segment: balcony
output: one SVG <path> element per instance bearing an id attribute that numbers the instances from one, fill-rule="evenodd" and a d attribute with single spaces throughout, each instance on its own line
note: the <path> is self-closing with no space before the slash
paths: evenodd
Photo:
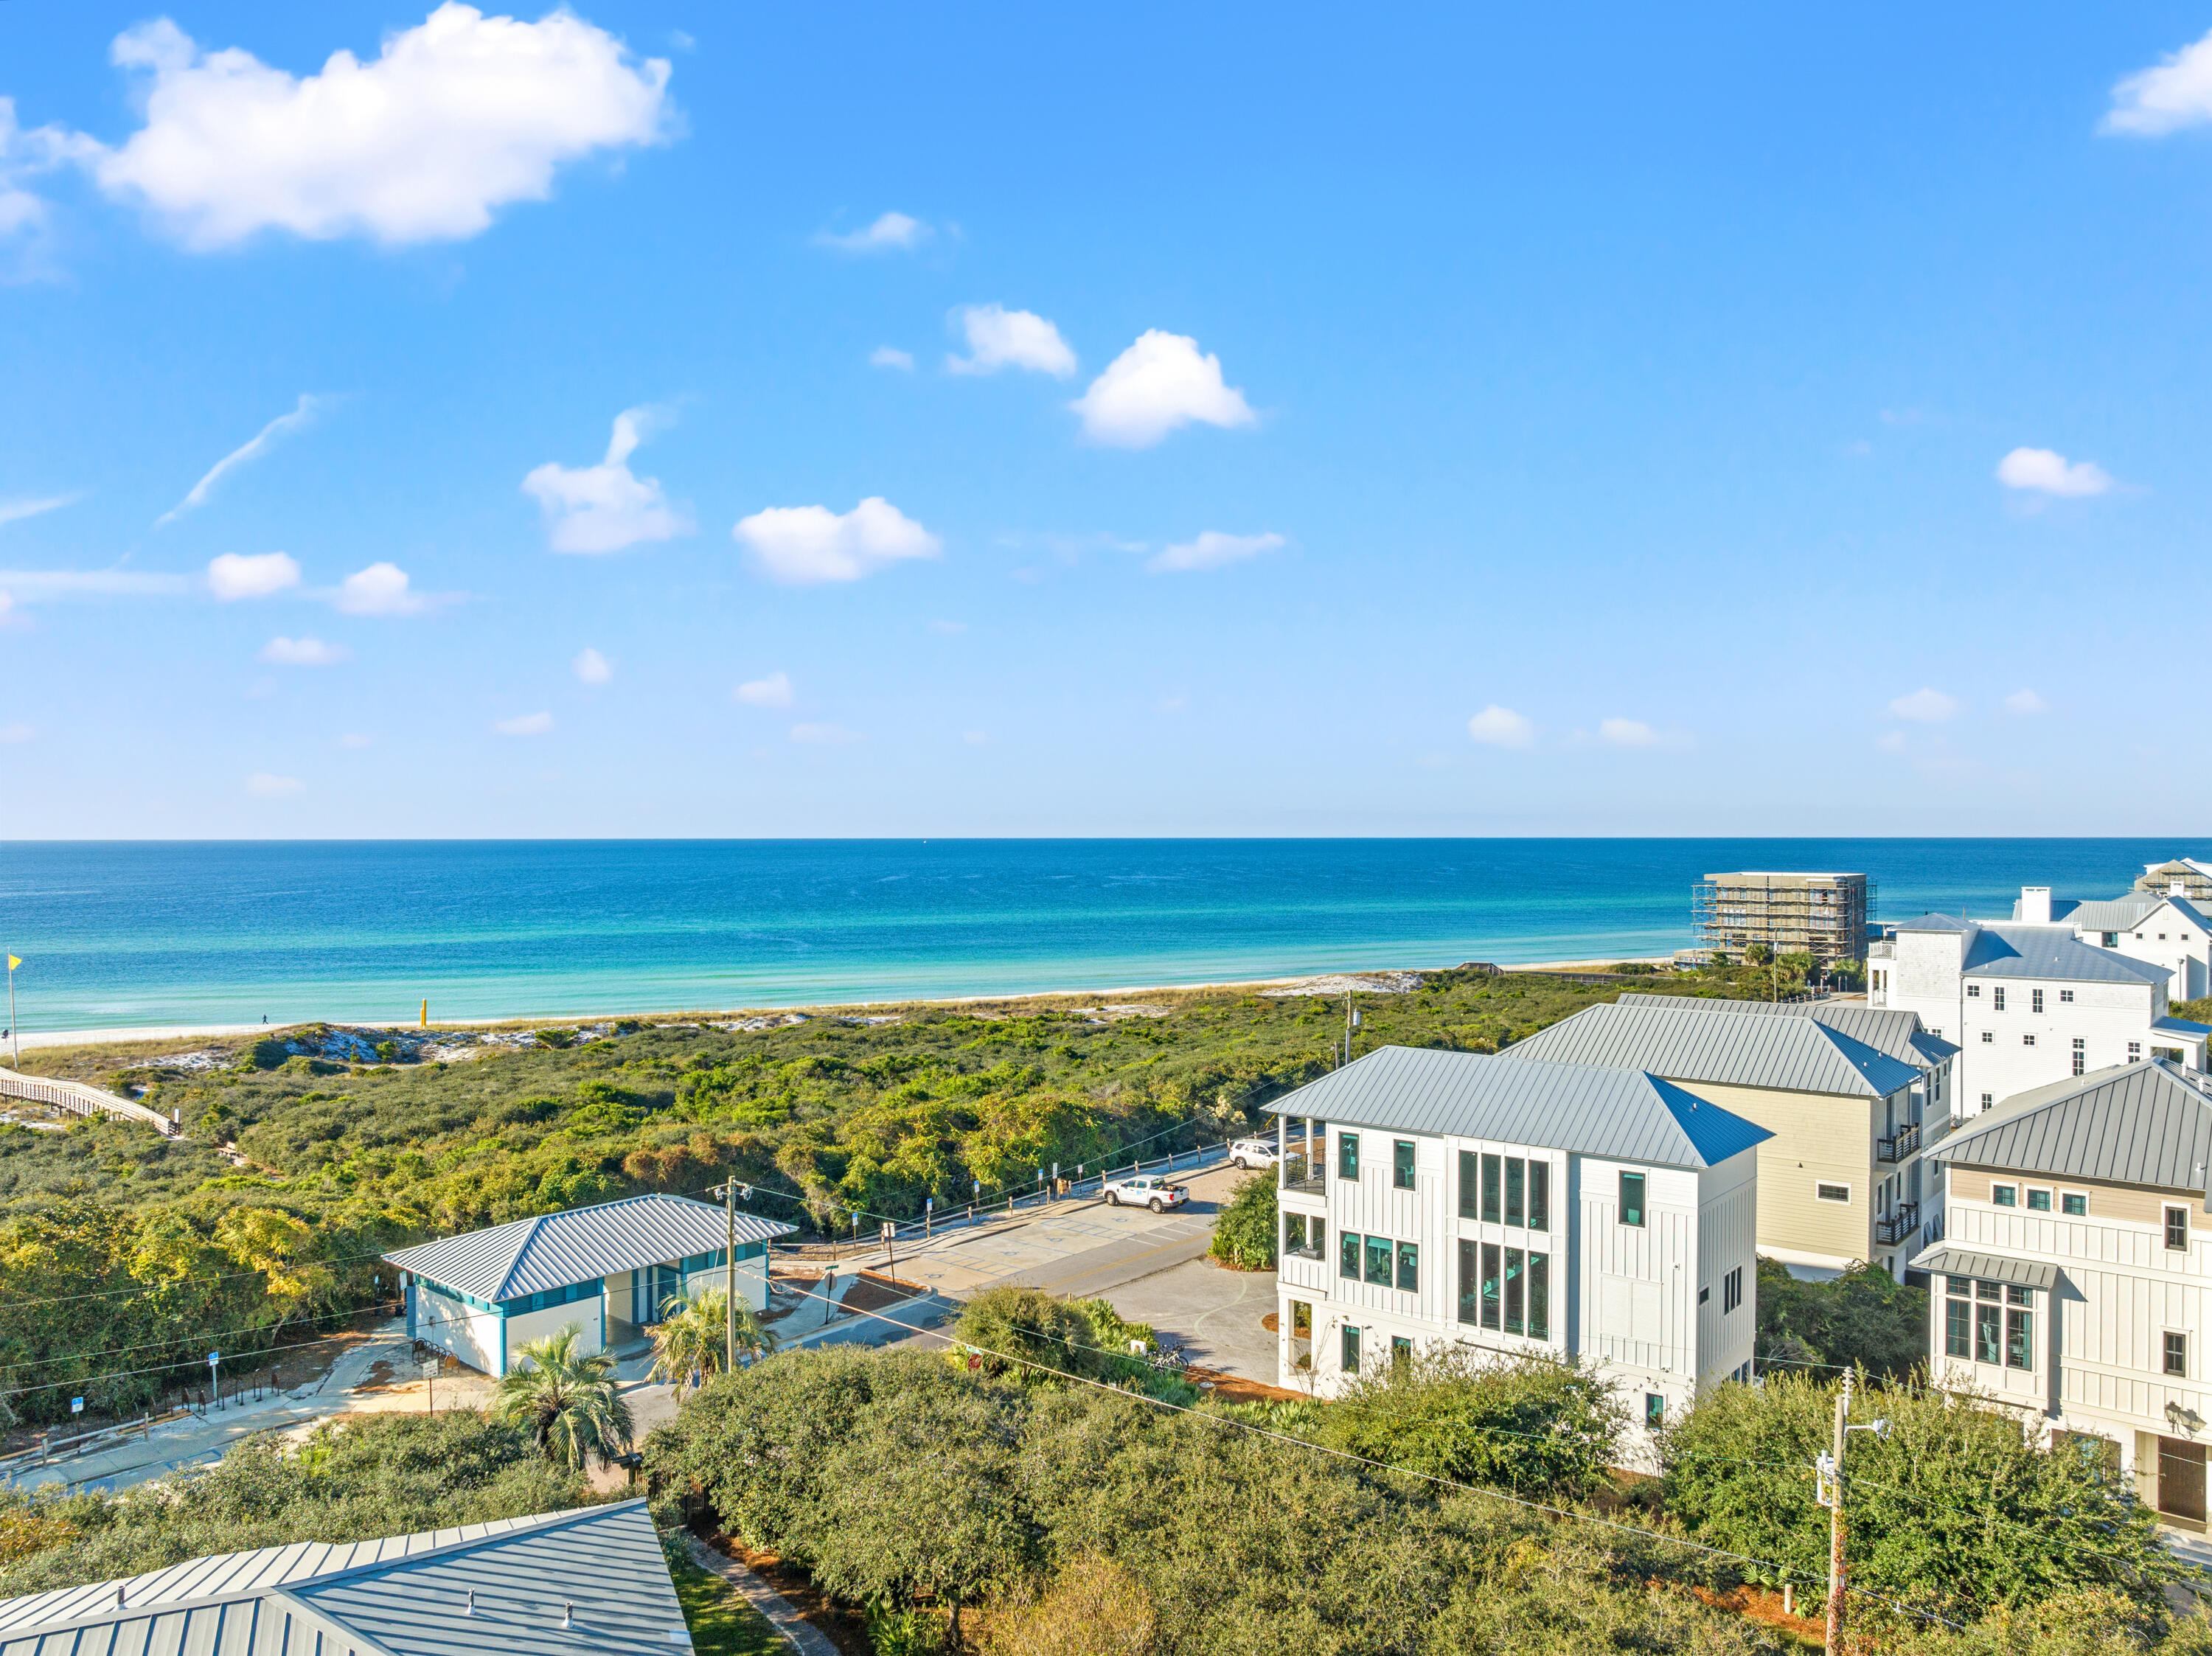
<path id="1" fill-rule="evenodd" d="M 1281 1166 L 1280 1193 L 1320 1198 L 1325 1195 L 1325 1180 L 1321 1168 L 1310 1163 L 1304 1156 L 1291 1155 L 1284 1158 Z"/>
<path id="2" fill-rule="evenodd" d="M 1879 1137 L 1876 1142 L 1876 1154 L 1878 1162 L 1892 1164 L 1902 1162 L 1917 1152 L 1921 1146 L 1921 1127 L 1917 1124 L 1908 1124 L 1891 1137 Z"/>
<path id="3" fill-rule="evenodd" d="M 1875 1228 L 1875 1239 L 1879 1245 L 1893 1246 L 1901 1243 L 1918 1227 L 1918 1206 L 1917 1203 L 1907 1202 L 1899 1204 L 1890 1215 L 1877 1219 Z"/>

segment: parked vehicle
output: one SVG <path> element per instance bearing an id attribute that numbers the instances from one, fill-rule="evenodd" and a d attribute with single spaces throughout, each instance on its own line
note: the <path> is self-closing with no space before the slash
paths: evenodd
<path id="1" fill-rule="evenodd" d="M 1279 1159 L 1278 1146 L 1273 1140 L 1262 1138 L 1246 1138 L 1232 1142 L 1229 1148 L 1231 1162 L 1239 1169 L 1272 1168 L 1277 1166 Z"/>
<path id="2" fill-rule="evenodd" d="M 1144 1174 L 1108 1181 L 1103 1190 L 1109 1205 L 1138 1204 L 1146 1206 L 1155 1214 L 1185 1204 L 1189 1199 L 1188 1191 L 1170 1184 L 1159 1174 Z"/>

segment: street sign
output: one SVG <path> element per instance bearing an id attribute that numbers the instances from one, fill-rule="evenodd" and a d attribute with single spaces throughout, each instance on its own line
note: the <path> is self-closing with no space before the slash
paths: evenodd
<path id="1" fill-rule="evenodd" d="M 82 1414 L 85 1400 L 82 1396 L 74 1398 L 70 1401 L 70 1411 L 73 1416 Z"/>
<path id="2" fill-rule="evenodd" d="M 887 1242 L 895 1240 L 896 1229 L 896 1222 L 886 1221 L 881 1224 L 880 1230 L 881 1238 Z"/>

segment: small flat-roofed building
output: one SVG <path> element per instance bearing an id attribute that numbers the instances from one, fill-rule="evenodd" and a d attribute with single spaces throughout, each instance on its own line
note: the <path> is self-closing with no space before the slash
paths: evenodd
<path id="1" fill-rule="evenodd" d="M 1632 1070 L 1532 1063 L 1474 1053 L 1383 1046 L 1266 1107 L 1283 1122 L 1304 1117 L 1314 1160 L 1284 1155 L 1279 1178 L 1279 1362 L 1283 1384 L 1332 1396 L 1360 1371 L 1428 1345 L 1589 1357 L 1622 1389 L 1634 1421 L 1630 1458 L 1649 1465 L 1650 1433 L 1707 1386 L 1750 1376 L 1756 1320 L 1754 1233 L 1761 1128 L 1659 1077 Z"/>
<path id="2" fill-rule="evenodd" d="M 730 1218 L 724 1208 L 671 1195 L 648 1194 L 525 1220 L 399 1250 L 383 1257 L 404 1273 L 409 1334 L 490 1375 L 501 1376 L 521 1346 L 573 1323 L 580 1327 L 580 1350 L 587 1354 L 624 1345 L 660 1319 L 667 1301 L 694 1289 L 722 1287 L 726 1281 Z M 740 1211 L 735 1216 L 737 1290 L 757 1310 L 767 1306 L 767 1244 L 796 1228 Z"/>
<path id="3" fill-rule="evenodd" d="M 2168 1522 L 2202 1531 L 2206 1519 L 2206 1449 L 2212 1430 L 2212 1203 L 2208 1203 L 2208 1164 L 2212 1164 L 2212 1080 L 2162 1059 L 2064 1078 L 2002 1101 L 1930 1153 L 1947 1165 L 1945 1240 L 1912 1261 L 1931 1275 L 1931 1373 L 1938 1382 L 1992 1395 L 2021 1410 L 2040 1431 L 2099 1440 Z"/>
<path id="4" fill-rule="evenodd" d="M 663 1656 L 695 1648 L 646 1501 L 637 1501 L 354 1543 L 303 1543 L 195 1559 L 137 1576 L 0 1600 L 0 1656 Z"/>
<path id="5" fill-rule="evenodd" d="M 1751 1004 L 1680 998 L 1624 997 L 1619 1004 L 1592 1006 L 1512 1046 L 1510 1054 L 1527 1060 L 1632 1067 L 1659 1076 L 1765 1128 L 1771 1136 L 1759 1146 L 1758 1251 L 1790 1265 L 1838 1271 L 1857 1261 L 1875 1262 L 1899 1277 L 1934 1210 L 1924 1206 L 1920 1160 L 1931 1055 L 1952 1054 L 1902 1041 L 1911 1061 L 1894 1058 L 1827 1022 L 1811 1016 L 1761 1016 L 1729 1009 Z M 1893 1046 L 1906 1034 L 1901 1023 L 1870 1032 Z"/>

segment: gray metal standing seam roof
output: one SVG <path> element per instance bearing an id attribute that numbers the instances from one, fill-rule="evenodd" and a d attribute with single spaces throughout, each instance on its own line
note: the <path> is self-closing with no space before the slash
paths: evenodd
<path id="1" fill-rule="evenodd" d="M 2049 1290 L 2057 1284 L 2058 1269 L 2050 1264 L 1938 1245 L 1908 1260 L 1908 1270 L 1976 1278 Z"/>
<path id="2" fill-rule="evenodd" d="M 505 1224 L 384 1254 L 386 1262 L 452 1289 L 487 1301 L 501 1301 L 725 1247 L 727 1231 L 724 1208 L 672 1195 L 647 1194 Z M 795 1226 L 740 1211 L 735 1216 L 738 1242 L 762 1242 L 795 1232 Z"/>
<path id="3" fill-rule="evenodd" d="M 201 1558 L 134 1577 L 0 1600 L 0 1656 L 637 1656 L 694 1649 L 645 1501 L 637 1501 L 352 1544 L 301 1544 Z"/>
<path id="4" fill-rule="evenodd" d="M 1636 1068 L 1686 1083 L 1708 1083 L 1853 1096 L 1886 1097 L 1918 1082 L 1922 1072 L 1830 1026 L 1806 1018 L 1744 1018 L 1696 1004 L 1692 1009 L 1656 1008 L 1624 1004 L 1592 1005 L 1511 1046 L 1512 1055 L 1526 1059 Z"/>
<path id="5" fill-rule="evenodd" d="M 1717 1164 L 1772 1137 L 1770 1132 L 1657 1077 L 1632 1070 L 1522 1062 L 1515 1057 L 1385 1046 L 1265 1107 L 1267 1113 L 1418 1134 L 1481 1138 L 1656 1165 L 1700 1168 Z"/>
<path id="6" fill-rule="evenodd" d="M 1837 1030 L 1899 1062 L 1929 1070 L 1957 1053 L 1960 1047 L 1929 1033 L 1921 1027 L 1917 1014 L 1908 1010 L 1875 1008 L 1863 1003 L 1817 1001 L 1775 1003 L 1631 992 L 1620 996 L 1618 1004 L 1680 1010 L 1706 1010 L 1757 1016 L 1804 1017 Z"/>
<path id="7" fill-rule="evenodd" d="M 2051 907 L 2051 922 L 2088 931 L 2129 930 L 2139 920 L 2167 899 L 2162 896 L 2136 892 L 2112 900 L 2053 900 Z M 2012 923 L 2027 923 L 2021 900 L 2014 900 Z"/>
<path id="8" fill-rule="evenodd" d="M 2188 1073 L 2164 1059 L 2155 1059 L 2056 1082 L 2008 1097 L 1929 1151 L 1929 1159 L 1964 1165 L 2194 1192 L 2205 1192 L 2207 1163 L 2212 1163 L 2212 1097 Z"/>
<path id="9" fill-rule="evenodd" d="M 1962 972 L 1968 976 L 2160 984 L 2172 977 L 2171 968 L 2132 959 L 2080 941 L 2069 926 L 1989 923 L 1979 925 L 1967 949 Z"/>

